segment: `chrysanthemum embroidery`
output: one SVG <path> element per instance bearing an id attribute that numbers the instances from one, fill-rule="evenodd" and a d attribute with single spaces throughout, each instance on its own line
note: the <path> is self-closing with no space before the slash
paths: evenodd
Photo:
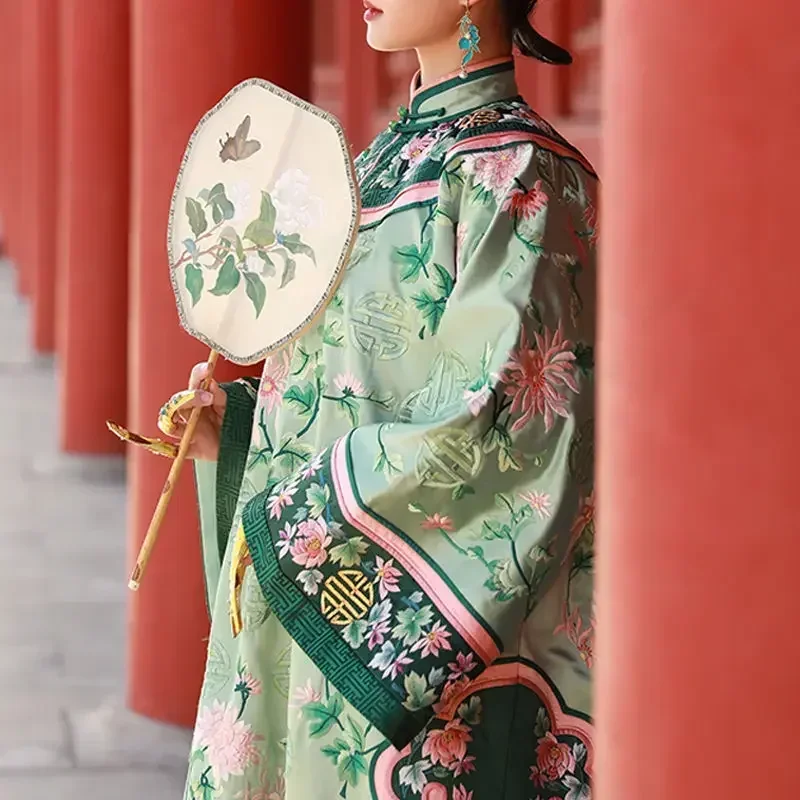
<path id="1" fill-rule="evenodd" d="M 197 719 L 195 731 L 195 747 L 202 749 L 217 786 L 226 781 L 232 776 L 241 776 L 249 766 L 259 763 L 259 756 L 257 745 L 260 737 L 256 736 L 249 724 L 239 719 L 238 710 L 231 704 L 225 704 L 215 700 L 212 705 L 201 709 Z"/>
<path id="2" fill-rule="evenodd" d="M 464 159 L 463 169 L 466 174 L 472 176 L 476 191 L 476 199 L 483 202 L 492 199 L 499 201 L 507 192 L 523 169 L 530 153 L 530 146 L 516 146 L 497 151 L 466 155 Z"/>
<path id="3" fill-rule="evenodd" d="M 545 328 L 541 334 L 535 334 L 535 347 L 530 347 L 525 330 L 521 333 L 520 346 L 503 369 L 503 378 L 506 384 L 504 393 L 512 399 L 511 412 L 519 415 L 510 428 L 515 432 L 524 429 L 536 415 L 542 415 L 547 433 L 553 427 L 556 415 L 567 418 L 569 414 L 569 396 L 567 390 L 577 394 L 580 390 L 575 377 L 575 357 L 573 343 L 564 338 L 560 329 L 554 332 Z"/>

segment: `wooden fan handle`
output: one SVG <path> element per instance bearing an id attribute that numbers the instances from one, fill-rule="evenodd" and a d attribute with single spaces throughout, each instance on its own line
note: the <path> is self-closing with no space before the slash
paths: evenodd
<path id="1" fill-rule="evenodd" d="M 134 591 L 138 590 L 155 545 L 171 499 L 178 481 L 203 408 L 197 405 L 192 411 L 181 440 L 177 455 L 174 460 L 149 526 L 128 584 L 130 590 Z M 211 381 L 219 355 L 216 351 L 211 350 L 208 360 L 208 373 L 200 388 L 206 389 Z"/>

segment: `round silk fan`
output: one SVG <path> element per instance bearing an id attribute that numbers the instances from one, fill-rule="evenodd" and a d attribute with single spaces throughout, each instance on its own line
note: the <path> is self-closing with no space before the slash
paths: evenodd
<path id="1" fill-rule="evenodd" d="M 361 210 L 350 149 L 339 123 L 329 114 L 260 79 L 251 79 L 236 87 L 200 121 L 189 142 L 181 166 L 171 204 L 168 239 L 170 273 L 180 321 L 185 330 L 211 348 L 209 375 L 219 354 L 238 364 L 252 364 L 302 334 L 332 299 L 352 249 Z M 129 584 L 132 589 L 138 588 L 183 463 L 201 411 L 193 411 L 160 499 Z M 142 437 L 110 424 L 116 435 L 164 454 L 170 454 L 170 444 Z"/>

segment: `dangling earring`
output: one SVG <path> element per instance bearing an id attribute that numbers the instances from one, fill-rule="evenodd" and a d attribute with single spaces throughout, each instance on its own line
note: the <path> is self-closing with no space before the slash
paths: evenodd
<path id="1" fill-rule="evenodd" d="M 479 30 L 473 21 L 470 12 L 470 0 L 467 0 L 465 13 L 460 22 L 460 34 L 459 47 L 462 52 L 462 59 L 460 75 L 461 78 L 467 78 L 467 67 L 474 57 L 475 54 L 480 52 L 479 48 L 480 36 Z"/>

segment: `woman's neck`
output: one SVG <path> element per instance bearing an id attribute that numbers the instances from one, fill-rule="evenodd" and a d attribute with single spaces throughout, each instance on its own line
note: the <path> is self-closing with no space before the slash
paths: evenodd
<path id="1" fill-rule="evenodd" d="M 427 87 L 459 71 L 461 67 L 462 52 L 458 45 L 460 33 L 455 31 L 453 37 L 443 42 L 427 45 L 416 49 L 420 70 L 421 88 Z M 511 57 L 512 50 L 504 29 L 484 23 L 479 25 L 481 38 L 479 51 L 470 63 L 470 67 L 474 67 L 484 62 L 493 61 L 506 57 Z"/>

